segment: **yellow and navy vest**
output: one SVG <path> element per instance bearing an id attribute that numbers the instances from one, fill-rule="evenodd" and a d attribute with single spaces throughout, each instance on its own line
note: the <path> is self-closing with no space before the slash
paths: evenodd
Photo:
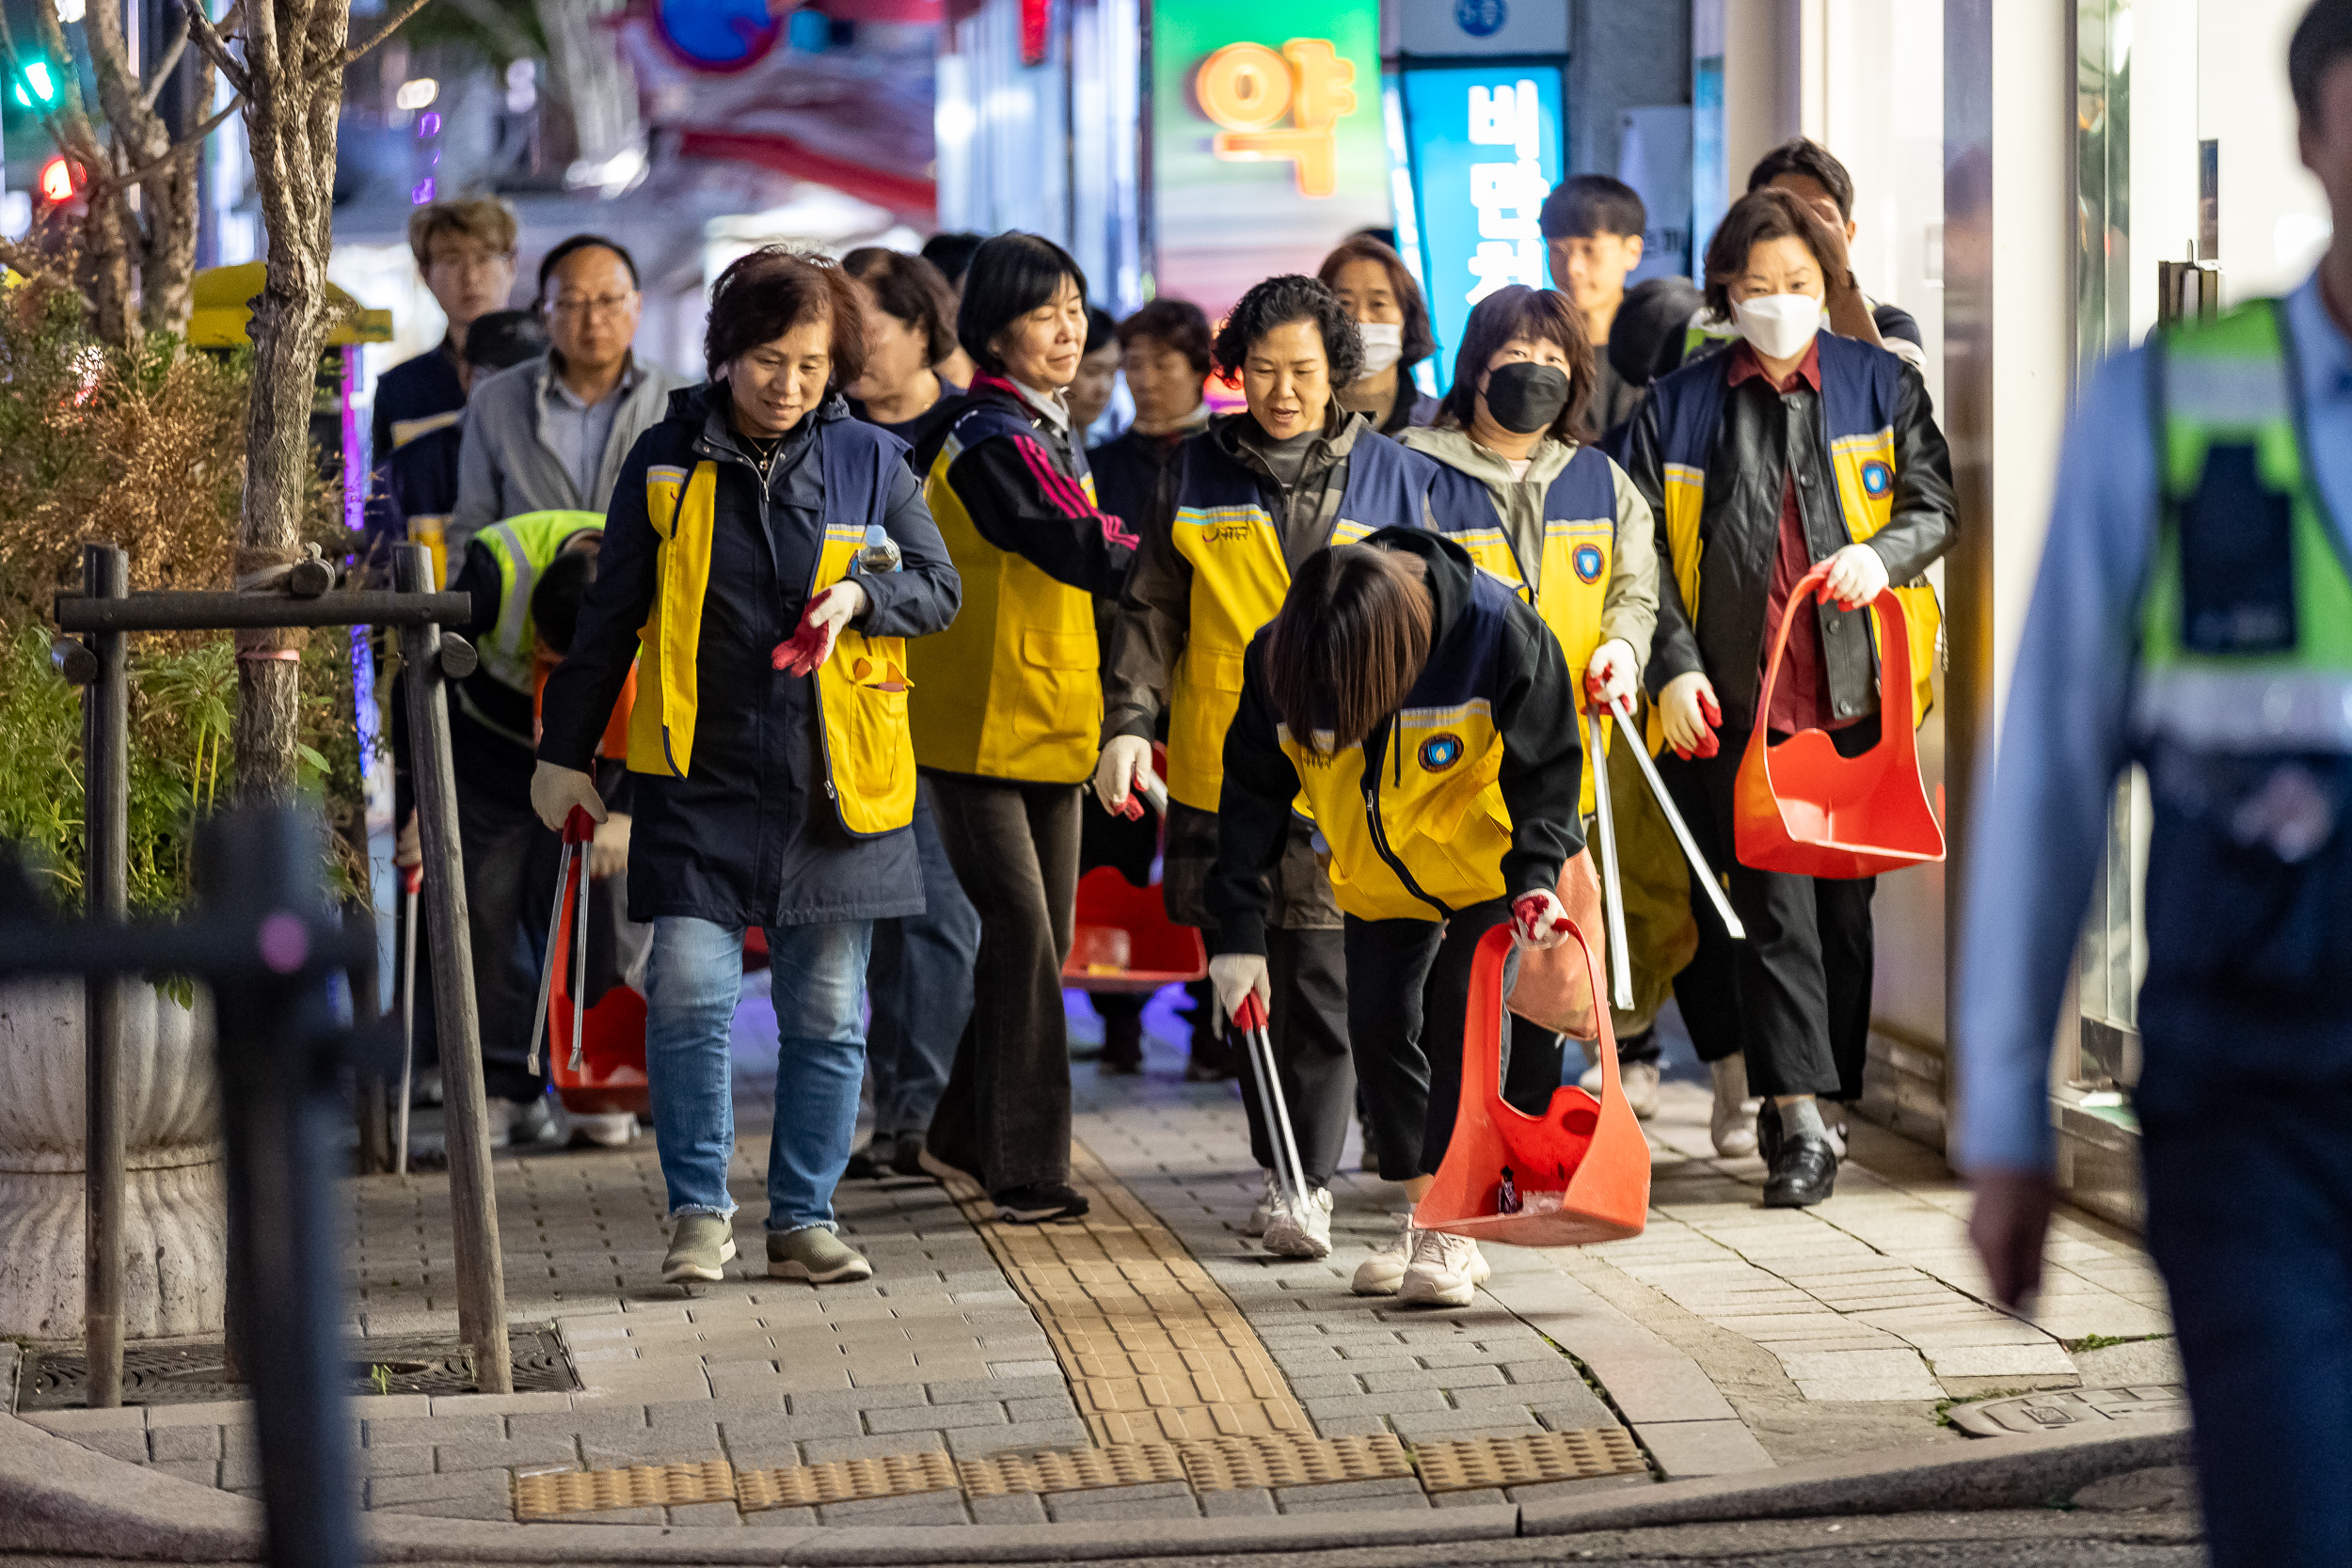
<path id="1" fill-rule="evenodd" d="M 1890 521 L 1895 485 L 1894 418 L 1899 405 L 1901 361 L 1890 353 L 1822 331 L 1819 336 L 1823 447 L 1831 455 L 1840 510 L 1850 542 L 1866 543 Z M 1709 373 L 1679 375 L 1654 382 L 1649 396 L 1658 402 L 1661 445 L 1663 506 L 1672 568 L 1687 613 L 1695 623 L 1701 595 L 1702 523 L 1707 471 L 1720 422 L 1730 356 L 1718 356 Z M 1932 589 L 1923 578 L 1894 587 L 1909 639 L 1915 690 L 1915 720 L 1923 721 L 1931 706 L 1941 616 Z M 1877 624 L 1868 619 L 1875 648 Z"/>
<path id="2" fill-rule="evenodd" d="M 1600 641 L 1603 607 L 1613 565 L 1616 502 L 1613 463 L 1598 448 L 1581 445 L 1545 490 L 1542 552 L 1533 589 L 1508 531 L 1501 525 L 1491 491 L 1484 480 L 1450 467 L 1431 497 L 1437 527 L 1464 546 L 1475 563 L 1502 579 L 1536 610 L 1559 641 L 1572 676 L 1579 714 L 1588 711 L 1581 675 Z M 1593 771 L 1586 770 L 1581 808 L 1587 815 L 1595 809 Z"/>
<path id="3" fill-rule="evenodd" d="M 581 532 L 601 532 L 606 525 L 603 513 L 552 510 L 518 515 L 481 530 L 474 538 L 487 548 L 500 571 L 501 595 L 498 622 L 477 649 L 483 669 L 504 686 L 528 696 L 534 692 L 536 631 L 530 604 L 540 575 L 567 543 Z"/>
<path id="4" fill-rule="evenodd" d="M 1173 546 L 1193 569 L 1186 642 L 1170 681 L 1167 785 L 1171 799 L 1200 811 L 1216 812 L 1221 792 L 1223 742 L 1240 703 L 1245 651 L 1251 638 L 1279 612 L 1291 583 L 1280 525 L 1264 507 L 1258 476 L 1225 451 L 1214 435 L 1200 435 L 1184 443 L 1172 532 Z M 1433 461 L 1367 429 L 1359 433 L 1348 455 L 1344 487 L 1327 545 L 1352 544 L 1385 527 L 1421 527 L 1425 497 L 1438 469 Z"/>
<path id="5" fill-rule="evenodd" d="M 655 597 L 640 638 L 637 697 L 630 718 L 628 765 L 632 771 L 683 778 L 690 776 L 699 704 L 698 658 L 702 618 L 711 564 L 719 465 L 707 457 L 691 466 L 656 465 L 646 471 L 646 504 L 658 541 Z M 828 794 L 847 832 L 871 837 L 910 826 L 917 780 L 908 716 L 907 642 L 902 637 L 871 637 L 845 627 L 828 659 L 813 674 L 820 717 L 819 738 Z M 845 420 L 826 420 L 818 429 L 825 486 L 824 535 L 808 590 L 810 596 L 846 578 L 870 527 L 883 524 L 888 509 L 890 469 L 902 451 Z"/>
<path id="6" fill-rule="evenodd" d="M 1441 920 L 1454 911 L 1503 895 L 1502 862 L 1511 846 L 1512 824 L 1498 782 L 1504 752 L 1492 708 L 1515 595 L 1499 578 L 1478 572 L 1469 600 L 1395 715 L 1362 744 L 1327 752 L 1308 747 L 1282 723 L 1277 738 L 1302 781 L 1301 792 L 1329 849 L 1328 870 L 1336 901 L 1343 911 L 1362 919 Z"/>
<path id="7" fill-rule="evenodd" d="M 983 403 L 958 418 L 926 475 L 924 497 L 963 585 L 961 607 L 951 626 L 916 643 L 914 715 L 915 754 L 922 767 L 956 773 L 1035 783 L 1076 784 L 1091 776 L 1098 752 L 1103 707 L 1092 595 L 1058 581 L 1019 554 L 1000 549 L 982 537 L 947 477 L 961 452 L 990 438 L 1036 436 L 1028 421 L 1009 408 Z M 1091 504 L 1095 489 L 1081 449 L 1073 439 L 1074 477 Z"/>

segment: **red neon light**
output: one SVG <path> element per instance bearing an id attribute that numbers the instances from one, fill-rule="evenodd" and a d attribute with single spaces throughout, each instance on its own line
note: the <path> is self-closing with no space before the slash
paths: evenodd
<path id="1" fill-rule="evenodd" d="M 1052 0 L 1022 0 L 1020 13 L 1022 60 L 1025 66 L 1037 66 L 1045 63 L 1049 53 Z"/>
<path id="2" fill-rule="evenodd" d="M 63 155 L 55 155 L 43 165 L 39 174 L 39 187 L 44 199 L 53 203 L 60 203 L 70 200 L 74 196 L 76 182 L 73 171 Z"/>

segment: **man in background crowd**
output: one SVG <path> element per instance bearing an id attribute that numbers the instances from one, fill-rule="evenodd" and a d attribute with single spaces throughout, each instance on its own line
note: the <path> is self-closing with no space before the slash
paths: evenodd
<path id="1" fill-rule="evenodd" d="M 482 198 L 426 205 L 412 214 L 407 226 L 411 248 L 422 277 L 448 322 L 442 342 L 385 372 L 377 381 L 372 420 L 372 459 L 380 467 L 397 449 L 436 429 L 457 423 L 468 398 L 462 360 L 469 328 L 481 315 L 505 308 L 515 281 L 517 224 L 514 210 L 501 198 Z"/>

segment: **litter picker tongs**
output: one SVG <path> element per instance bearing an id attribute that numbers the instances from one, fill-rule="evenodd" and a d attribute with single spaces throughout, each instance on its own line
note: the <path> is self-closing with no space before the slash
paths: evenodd
<path id="1" fill-rule="evenodd" d="M 1613 701 L 1613 711 L 1631 750 L 1631 753 L 1671 827 L 1698 881 L 1703 885 L 1731 939 L 1745 940 L 1746 932 L 1724 891 L 1721 882 L 1703 857 L 1689 828 L 1660 776 L 1644 742 L 1629 700 L 1621 697 Z M 1599 775 L 1605 788 L 1605 768 Z M 1617 939 L 1613 927 L 1611 939 Z"/>
<path id="2" fill-rule="evenodd" d="M 1272 1047 L 1265 1003 L 1253 990 L 1233 1012 L 1232 1028 L 1243 1037 L 1252 1076 L 1259 1089 L 1259 1102 L 1275 1148 L 1277 1184 L 1287 1186 L 1303 1212 L 1310 1196 Z"/>
<path id="3" fill-rule="evenodd" d="M 584 1037 L 584 978 L 588 923 L 585 917 L 590 847 L 596 823 L 583 807 L 575 805 L 565 820 L 558 876 L 534 1016 L 528 1068 L 533 1075 L 540 1073 L 539 1053 L 548 1021 L 555 954 L 564 935 L 563 916 L 571 892 L 573 957 L 566 975 L 574 1006 L 568 1069 L 577 1071 L 581 1067 Z"/>

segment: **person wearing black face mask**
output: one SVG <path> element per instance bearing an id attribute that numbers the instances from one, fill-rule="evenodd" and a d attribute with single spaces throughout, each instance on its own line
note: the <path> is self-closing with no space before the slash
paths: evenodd
<path id="1" fill-rule="evenodd" d="M 1434 427 L 1406 432 L 1403 444 L 1445 465 L 1430 501 L 1438 529 L 1454 536 L 1477 563 L 1511 583 L 1551 629 L 1580 683 L 1579 710 L 1623 696 L 1634 700 L 1655 622 L 1659 591 L 1653 513 L 1629 477 L 1604 452 L 1581 440 L 1596 378 L 1582 315 L 1565 293 L 1514 286 L 1489 295 L 1472 309 L 1450 388 Z M 1629 948 L 1636 978 L 1635 1008 L 1613 1015 L 1626 1095 L 1639 1116 L 1656 1111 L 1659 1069 L 1653 1022 L 1690 950 L 1689 895 L 1677 847 L 1622 746 L 1612 744 L 1610 760 Z M 1515 1018 L 1505 1095 L 1532 1113 L 1540 1112 L 1559 1080 L 1560 1038 Z M 1586 816 L 1594 812 L 1594 784 L 1588 772 L 1580 804 Z"/>

